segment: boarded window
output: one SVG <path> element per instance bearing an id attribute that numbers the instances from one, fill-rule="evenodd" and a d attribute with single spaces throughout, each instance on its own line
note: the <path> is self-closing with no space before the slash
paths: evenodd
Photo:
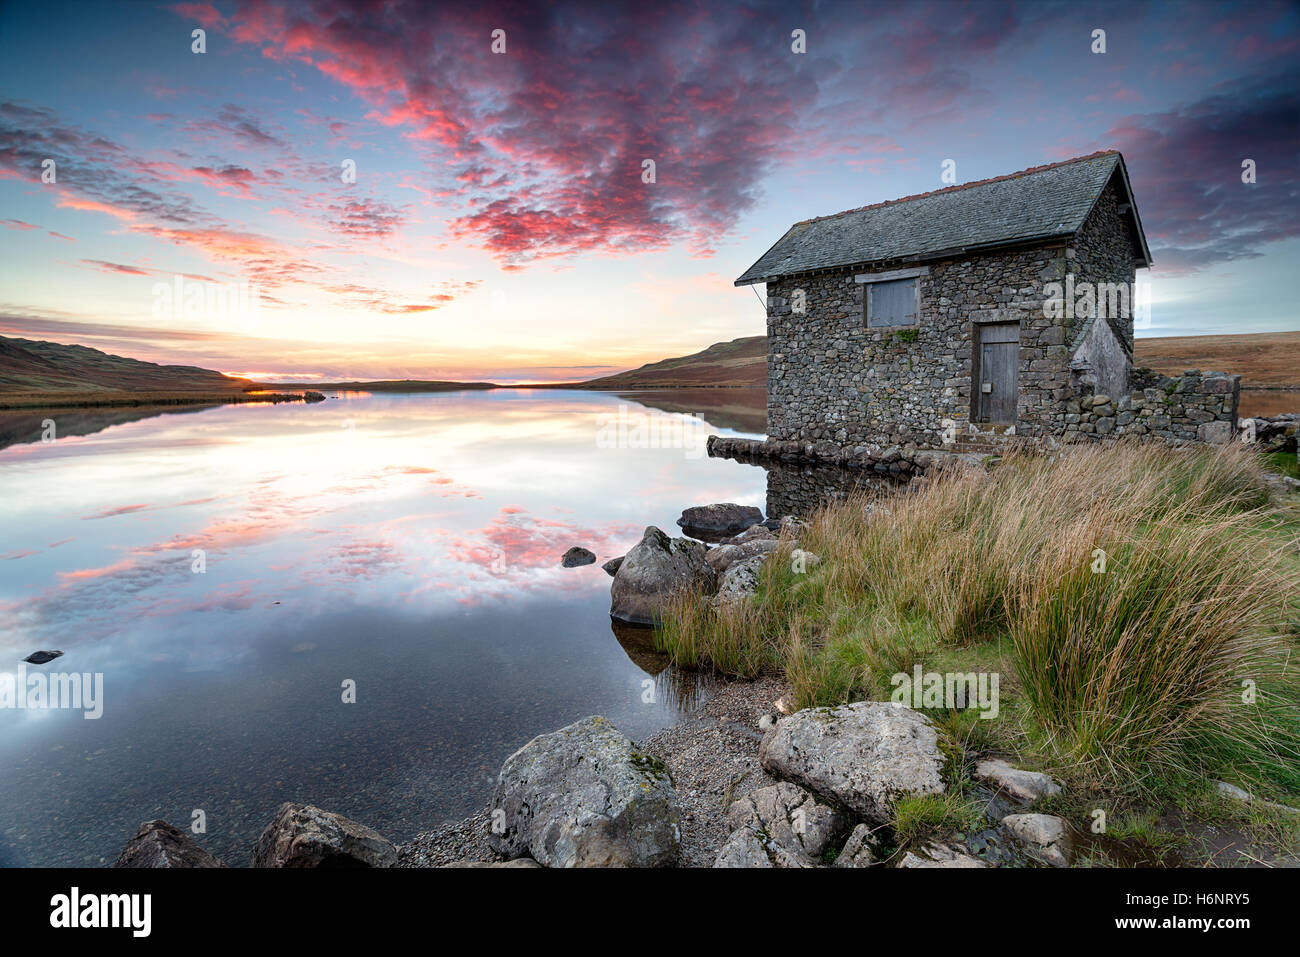
<path id="1" fill-rule="evenodd" d="M 865 290 L 867 325 L 873 328 L 917 325 L 918 320 L 918 301 L 917 280 L 914 278 L 868 283 Z"/>

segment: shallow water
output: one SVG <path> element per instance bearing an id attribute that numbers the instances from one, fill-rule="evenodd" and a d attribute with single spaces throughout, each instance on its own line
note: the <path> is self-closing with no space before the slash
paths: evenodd
<path id="1" fill-rule="evenodd" d="M 257 835 L 284 800 L 307 801 L 355 818 L 398 840 L 484 806 L 503 758 L 535 735 L 597 712 L 637 739 L 675 721 L 699 692 L 697 679 L 672 671 L 632 633 L 610 628 L 608 577 L 597 564 L 564 570 L 559 558 L 572 544 L 591 548 L 602 562 L 634 545 L 647 523 L 671 530 L 683 507 L 720 500 L 765 507 L 764 470 L 702 455 L 707 434 L 745 434 L 603 393 L 513 390 L 409 395 L 345 395 L 316 405 L 234 406 L 73 427 L 49 444 L 21 429 L 0 453 L 0 672 L 17 673 L 19 659 L 37 649 L 61 649 L 64 657 L 28 671 L 103 674 L 103 716 L 93 721 L 72 709 L 0 710 L 0 865 L 109 864 L 143 821 L 162 817 L 184 828 L 200 810 L 207 821 L 200 843 L 233 865 L 245 864 Z M 355 703 L 343 702 L 345 682 L 355 682 Z"/>

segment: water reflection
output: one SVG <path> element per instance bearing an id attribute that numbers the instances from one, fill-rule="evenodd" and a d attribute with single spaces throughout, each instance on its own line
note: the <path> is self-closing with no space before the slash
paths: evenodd
<path id="1" fill-rule="evenodd" d="M 196 808 L 208 815 L 204 846 L 238 866 L 281 800 L 310 801 L 362 820 L 396 839 L 481 808 L 503 759 L 533 736 L 594 713 L 604 714 L 635 739 L 671 723 L 708 691 L 704 679 L 665 667 L 644 638 L 609 629 L 609 578 L 598 565 L 564 569 L 559 558 L 573 544 L 595 550 L 599 561 L 627 552 L 649 523 L 669 530 L 685 506 L 723 500 L 763 506 L 764 476 L 750 467 L 674 449 L 601 445 L 599 420 L 624 401 L 615 395 L 507 389 L 489 393 L 349 396 L 314 405 L 234 405 L 130 420 L 140 410 L 114 410 L 98 431 L 60 428 L 57 442 L 11 445 L 0 458 L 0 672 L 37 648 L 61 648 L 58 668 L 104 674 L 105 716 L 94 722 L 69 712 L 0 710 L 0 862 L 93 865 L 112 860 L 142 821 L 162 817 L 184 826 Z M 342 702 L 341 684 L 356 681 L 357 703 Z M 678 413 L 638 406 L 647 416 L 672 417 Z M 699 438 L 725 428 L 706 420 Z"/>
<path id="2" fill-rule="evenodd" d="M 695 709 L 714 679 L 707 673 L 685 670 L 672 665 L 667 655 L 655 649 L 652 628 L 625 623 L 610 617 L 611 631 L 629 659 L 650 678 L 642 680 L 643 696 L 651 695 L 679 711 L 689 711 Z M 653 678 L 651 685 L 645 683 Z"/>
<path id="3" fill-rule="evenodd" d="M 718 428 L 759 435 L 766 433 L 766 393 L 764 389 L 735 388 L 650 390 L 618 393 L 620 397 L 654 409 L 675 413 L 698 414 Z"/>

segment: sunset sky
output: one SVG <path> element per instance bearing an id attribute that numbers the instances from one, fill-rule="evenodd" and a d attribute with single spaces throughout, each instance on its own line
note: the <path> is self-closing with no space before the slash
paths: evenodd
<path id="1" fill-rule="evenodd" d="M 798 220 L 937 188 L 946 158 L 964 183 L 1111 147 L 1123 151 L 1153 256 L 1151 324 L 1138 335 L 1179 335 L 1300 329 L 1292 278 L 1300 258 L 1300 8 L 1291 3 L 1199 4 L 1072 3 L 546 4 L 383 2 L 46 3 L 0 3 L 0 335 L 86 344 L 109 352 L 266 378 L 440 378 L 533 381 L 589 378 L 764 330 L 761 288 L 733 288 L 732 281 Z M 185 281 L 256 284 L 262 294 L 257 315 L 160 310 L 156 285 Z M 1242 160 L 1255 160 L 1258 182 L 1241 183 Z M 792 52 L 792 30 L 806 31 L 807 53 Z M 642 182 L 643 159 L 655 160 L 656 183 Z M 206 53 L 191 52 L 196 28 L 206 30 Z M 1106 30 L 1106 53 L 1090 51 L 1097 28 Z M 57 182 L 42 183 L 43 161 L 54 160 Z M 505 53 L 492 52 L 494 30 L 505 30 Z"/>

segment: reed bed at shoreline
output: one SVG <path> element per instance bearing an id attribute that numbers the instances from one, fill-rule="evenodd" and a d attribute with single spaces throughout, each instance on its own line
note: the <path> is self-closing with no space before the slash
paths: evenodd
<path id="1" fill-rule="evenodd" d="M 680 664 L 744 676 L 778 672 L 791 681 L 798 707 L 890 698 L 893 676 L 914 669 L 1000 672 L 1003 703 L 998 721 L 970 721 L 970 712 L 937 715 L 949 731 L 1004 750 L 1016 750 L 1086 786 L 1132 789 L 1213 775 L 1274 791 L 1300 793 L 1300 508 L 1275 509 L 1258 457 L 1234 447 L 1173 449 L 1152 445 L 1118 445 L 1009 456 L 992 470 L 953 475 L 902 494 L 862 494 L 821 508 L 800 533 L 799 546 L 823 559 L 804 575 L 792 570 L 790 538 L 762 568 L 758 593 L 749 600 L 716 608 L 696 595 L 680 595 L 656 628 L 656 643 Z"/>

